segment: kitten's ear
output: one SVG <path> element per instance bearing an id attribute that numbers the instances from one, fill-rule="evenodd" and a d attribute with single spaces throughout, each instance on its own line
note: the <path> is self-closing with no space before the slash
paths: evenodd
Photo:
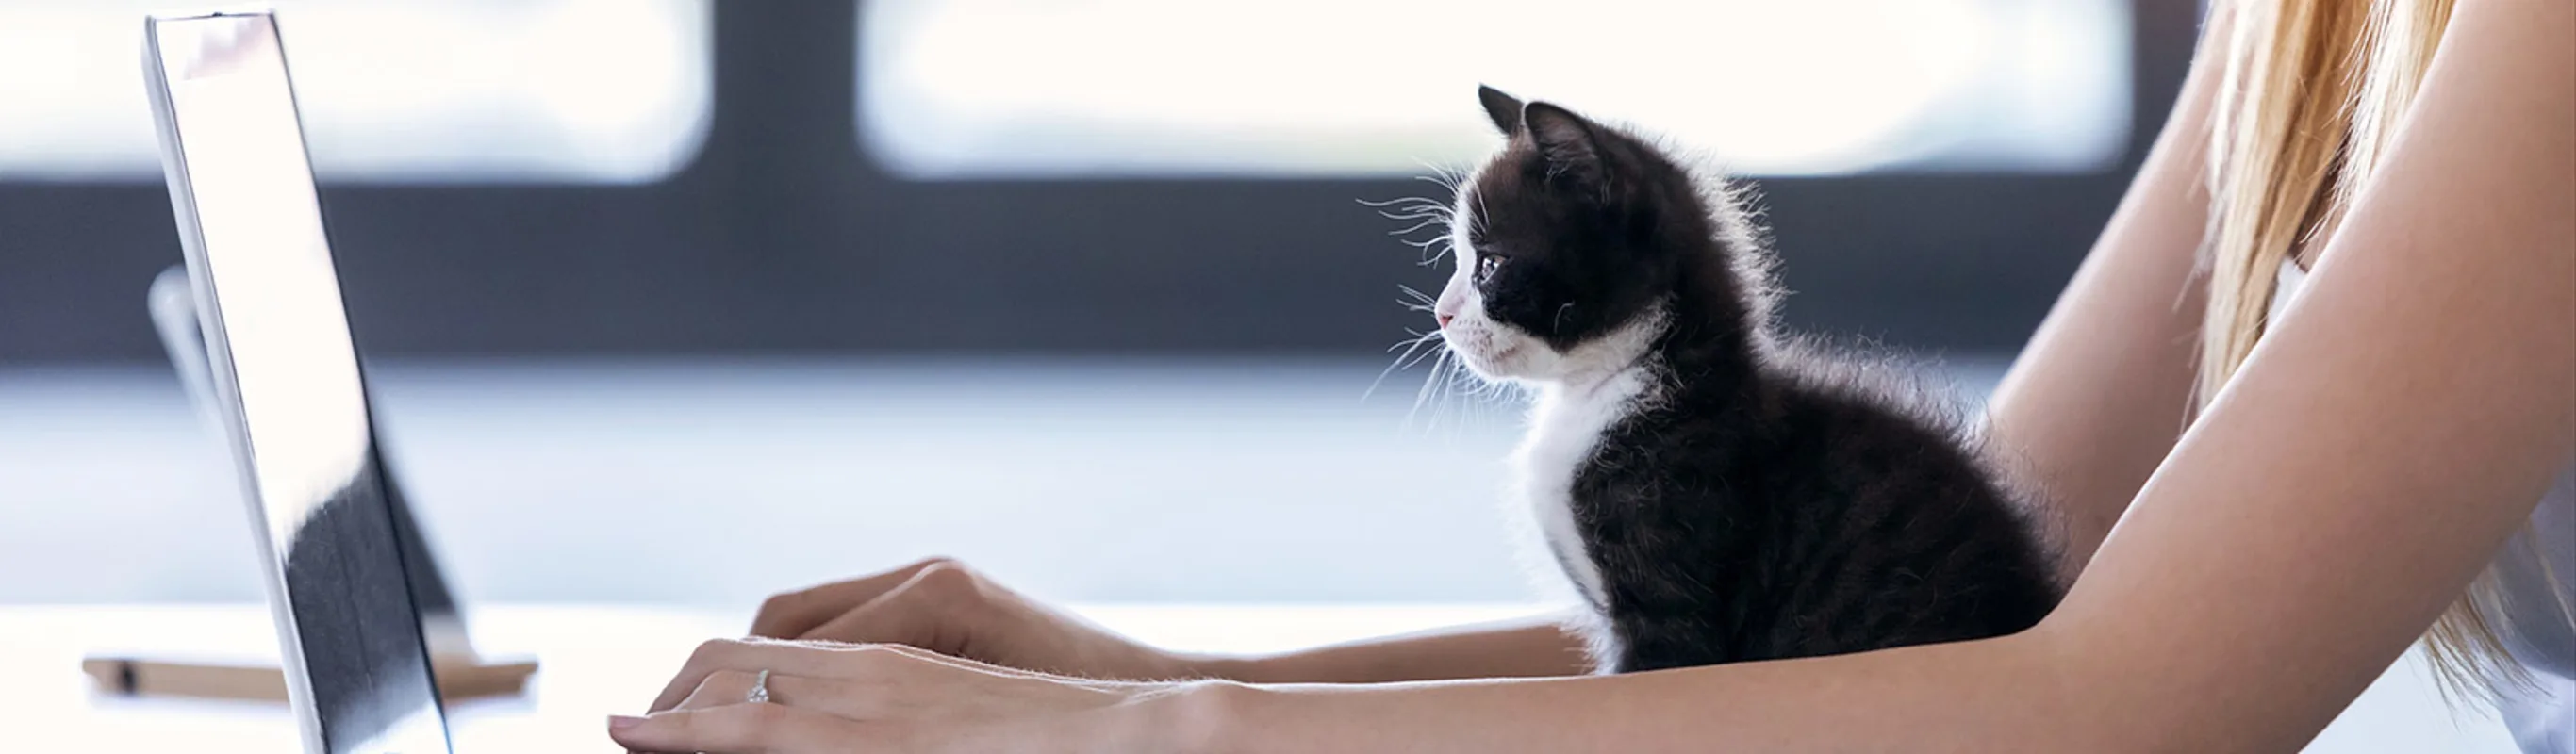
<path id="1" fill-rule="evenodd" d="M 1523 104 L 1520 100 L 1489 86 L 1480 86 L 1478 95 L 1482 105 L 1495 127 L 1506 137 L 1512 136 L 1521 129 Z"/>
<path id="2" fill-rule="evenodd" d="M 1593 124 L 1575 113 L 1545 102 L 1537 102 L 1526 105 L 1518 118 L 1548 163 L 1551 174 L 1569 176 L 1597 187 L 1605 174 Z"/>

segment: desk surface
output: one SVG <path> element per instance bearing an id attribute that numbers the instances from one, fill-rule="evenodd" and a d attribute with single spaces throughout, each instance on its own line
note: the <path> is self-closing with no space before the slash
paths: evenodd
<path id="1" fill-rule="evenodd" d="M 295 727 L 282 706 L 245 703 L 124 699 L 95 693 L 77 667 L 85 653 L 135 653 L 161 657 L 273 657 L 277 648 L 266 611 L 258 605 L 0 607 L 0 726 L 10 750 L 84 752 L 293 752 Z M 605 715 L 632 712 L 647 702 L 698 641 L 740 633 L 744 618 L 727 612 L 618 607 L 502 606 L 476 611 L 471 628 L 478 648 L 490 655 L 535 655 L 543 664 L 528 697 L 471 701 L 450 707 L 450 723 L 459 753 L 616 751 L 603 734 Z M 1511 605 L 1221 606 L 1085 606 L 1077 611 L 1116 630 L 1162 646 L 1206 651 L 1265 652 L 1531 613 L 1532 607 Z M 2510 753 L 2512 745 L 2492 718 L 2449 714 L 2427 681 L 2419 658 L 2411 654 L 2392 669 L 2307 749 L 2313 754 L 2392 752 Z"/>

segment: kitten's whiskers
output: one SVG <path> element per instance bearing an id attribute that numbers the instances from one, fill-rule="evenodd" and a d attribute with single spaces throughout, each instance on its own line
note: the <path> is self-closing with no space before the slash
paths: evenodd
<path id="1" fill-rule="evenodd" d="M 1366 401 L 1389 375 L 1397 371 L 1407 369 L 1421 360 L 1424 347 L 1442 336 L 1437 330 L 1428 333 L 1408 331 L 1417 337 L 1398 343 L 1388 348 L 1388 352 L 1403 351 L 1373 381 L 1361 398 Z"/>

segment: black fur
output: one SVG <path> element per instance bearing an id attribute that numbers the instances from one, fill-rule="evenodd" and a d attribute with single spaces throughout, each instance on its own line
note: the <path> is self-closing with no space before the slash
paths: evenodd
<path id="1" fill-rule="evenodd" d="M 1542 102 L 1524 105 L 1488 87 L 1479 96 L 1508 144 L 1466 187 L 1459 222 L 1477 253 L 1499 259 L 1472 275 L 1488 316 L 1565 352 L 1658 312 L 1666 322 L 1632 366 L 1645 370 L 1653 387 L 1607 427 L 1573 476 L 1571 500 L 1583 551 L 1601 573 L 1601 669 L 1616 672 L 1830 654 L 2002 635 L 2031 627 L 2056 605 L 2060 591 L 2025 504 L 1966 443 L 1878 362 L 1859 362 L 1792 341 L 1773 331 L 1768 256 L 1745 211 L 1717 185 L 1710 191 L 1651 143 Z"/>

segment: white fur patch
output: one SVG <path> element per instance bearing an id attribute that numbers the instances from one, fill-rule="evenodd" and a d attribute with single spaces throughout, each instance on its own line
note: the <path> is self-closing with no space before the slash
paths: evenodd
<path id="1" fill-rule="evenodd" d="M 1547 555 L 1570 582 L 1594 605 L 1607 605 L 1606 588 L 1598 566 L 1587 551 L 1574 518 L 1572 487 L 1576 476 L 1593 454 L 1604 431 L 1652 399 L 1656 384 L 1648 367 L 1638 362 L 1650 341 L 1663 328 L 1664 316 L 1656 311 L 1605 338 L 1578 347 L 1554 360 L 1566 368 L 1561 379 L 1534 379 L 1536 398 L 1523 441 L 1514 452 L 1515 496 L 1526 507 Z"/>
<path id="2" fill-rule="evenodd" d="M 1559 386 L 1543 387 L 1531 413 L 1529 431 L 1513 456 L 1518 485 L 1517 496 L 1527 506 L 1545 547 L 1576 588 L 1595 605 L 1607 605 L 1606 590 L 1598 567 L 1590 558 L 1579 533 L 1573 513 L 1572 489 L 1573 479 L 1596 446 L 1602 431 L 1624 414 L 1635 387 L 1623 386 L 1578 394 Z M 1634 384 L 1634 378 L 1619 381 Z"/>

